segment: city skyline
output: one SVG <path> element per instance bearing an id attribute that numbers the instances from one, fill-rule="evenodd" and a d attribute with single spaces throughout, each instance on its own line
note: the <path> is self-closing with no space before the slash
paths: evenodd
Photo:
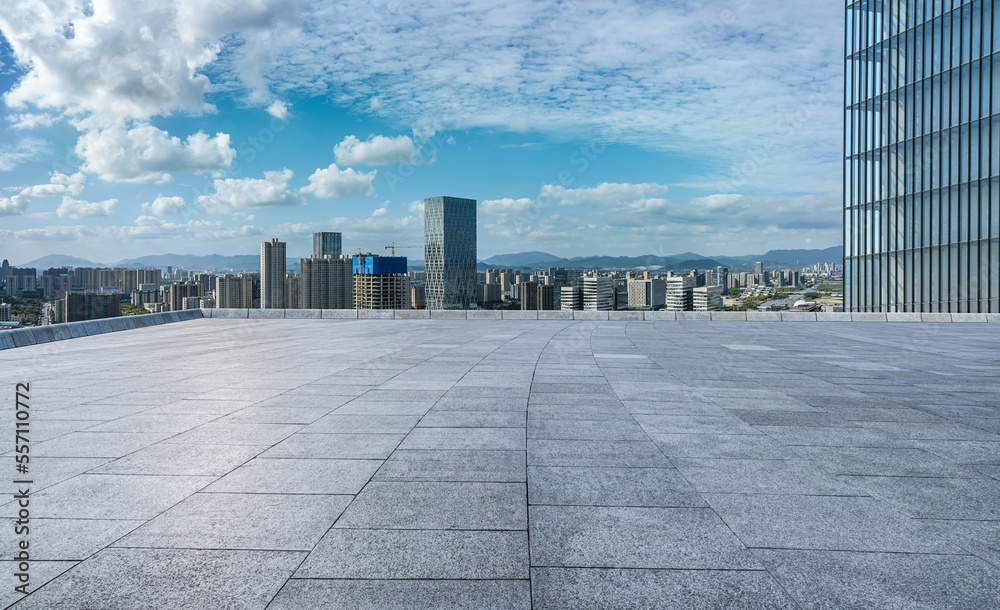
<path id="1" fill-rule="evenodd" d="M 456 21 L 450 5 L 434 3 L 407 10 L 379 2 L 330 10 L 319 2 L 291 4 L 266 1 L 236 16 L 236 6 L 188 6 L 170 15 L 154 6 L 57 9 L 42 20 L 32 2 L 20 3 L 0 19 L 1 107 L 0 138 L 0 239 L 30 260 L 55 251 L 94 260 L 120 260 L 128 251 L 239 254 L 275 234 L 291 241 L 322 230 L 357 234 L 360 247 L 373 251 L 390 242 L 413 243 L 422 234 L 422 198 L 440 192 L 479 200 L 480 254 L 540 250 L 567 257 L 582 255 L 581 243 L 611 255 L 664 254 L 697 248 L 732 255 L 783 248 L 822 248 L 839 244 L 843 64 L 836 58 L 843 41 L 841 8 L 787 1 L 756 8 L 744 0 L 687 7 L 618 3 L 514 3 L 504 20 L 475 3 Z M 99 40 L 114 40 L 135 61 L 112 71 L 94 49 Z M 172 69 L 177 64 L 194 66 L 192 73 Z M 438 33 L 432 23 L 454 23 Z"/>

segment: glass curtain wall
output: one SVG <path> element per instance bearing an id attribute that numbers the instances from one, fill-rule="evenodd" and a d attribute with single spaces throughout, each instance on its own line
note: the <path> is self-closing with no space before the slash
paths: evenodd
<path id="1" fill-rule="evenodd" d="M 848 311 L 903 312 L 1000 312 L 1000 246 L 1000 0 L 847 0 L 846 5 L 845 140 L 844 191 L 845 307 Z"/>

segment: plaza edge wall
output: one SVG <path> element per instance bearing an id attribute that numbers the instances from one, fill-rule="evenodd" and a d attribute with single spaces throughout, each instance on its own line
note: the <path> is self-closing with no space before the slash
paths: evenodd
<path id="1" fill-rule="evenodd" d="M 751 311 L 747 312 L 597 311 L 405 310 L 256 309 L 194 309 L 179 311 L 13 329 L 0 332 L 0 350 L 88 336 L 203 318 L 238 319 L 419 320 L 528 320 L 551 321 L 667 321 L 789 322 L 822 322 L 945 323 L 1000 323 L 1000 314 L 958 313 L 883 313 L 763 312 Z"/>

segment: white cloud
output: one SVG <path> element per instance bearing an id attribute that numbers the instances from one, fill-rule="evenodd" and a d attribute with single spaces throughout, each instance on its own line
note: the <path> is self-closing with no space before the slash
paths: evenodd
<path id="1" fill-rule="evenodd" d="M 275 38 L 290 34 L 297 27 L 299 3 L 282 0 L 253 0 L 245 3 L 228 0 L 180 0 L 171 3 L 147 2 L 48 2 L 44 0 L 23 0 L 6 4 L 0 16 L 0 29 L 11 46 L 19 64 L 28 71 L 3 97 L 9 107 L 19 109 L 29 106 L 64 113 L 77 117 L 92 115 L 107 125 L 123 118 L 141 120 L 173 112 L 200 113 L 214 109 L 202 99 L 211 84 L 204 70 L 219 58 L 224 46 L 219 41 L 227 34 L 240 31 L 241 56 L 275 45 Z"/>
<path id="2" fill-rule="evenodd" d="M 76 146 L 76 153 L 85 161 L 81 169 L 85 172 L 98 174 L 102 180 L 117 182 L 162 183 L 171 180 L 170 172 L 201 173 L 220 170 L 229 167 L 237 153 L 230 145 L 229 134 L 217 133 L 213 138 L 200 131 L 190 136 L 184 141 L 148 124 L 128 129 L 119 124 L 113 127 L 91 130 L 80 136 Z"/>
<path id="3" fill-rule="evenodd" d="M 370 195 L 374 193 L 372 183 L 378 171 L 361 173 L 351 168 L 340 170 L 335 163 L 326 168 L 317 169 L 309 178 L 309 184 L 299 190 L 300 194 L 309 195 L 319 198 L 332 199 L 345 199 L 355 195 L 362 194 Z"/>
<path id="4" fill-rule="evenodd" d="M 96 202 L 90 202 L 83 200 L 75 200 L 68 196 L 64 196 L 60 205 L 57 210 L 58 217 L 68 216 L 75 219 L 100 217 L 112 215 L 117 207 L 118 199 L 112 199 Z"/>
<path id="5" fill-rule="evenodd" d="M 409 212 L 417 214 L 423 214 L 424 210 L 424 201 L 412 201 L 408 206 Z"/>
<path id="6" fill-rule="evenodd" d="M 43 113 L 19 113 L 10 115 L 6 118 L 11 122 L 13 127 L 17 129 L 31 129 L 37 127 L 42 127 L 49 126 L 55 123 L 57 117 L 51 114 Z"/>
<path id="7" fill-rule="evenodd" d="M 498 216 L 521 215 L 530 213 L 538 209 L 538 205 L 532 199 L 526 198 L 515 199 L 509 198 L 505 198 L 497 200 L 488 200 L 482 201 L 479 205 L 479 211 L 484 214 L 492 216 Z"/>
<path id="8" fill-rule="evenodd" d="M 541 190 L 541 198 L 553 200 L 565 205 L 583 208 L 590 208 L 631 207 L 642 206 L 647 199 L 651 197 L 665 194 L 668 190 L 668 186 L 652 183 L 633 184 L 627 183 L 603 183 L 596 187 L 570 189 L 557 185 L 544 185 Z"/>
<path id="9" fill-rule="evenodd" d="M 420 157 L 419 152 L 410 137 L 404 135 L 393 138 L 377 135 L 369 137 L 367 141 L 362 142 L 356 137 L 352 135 L 347 137 L 333 148 L 337 163 L 344 165 L 362 164 L 367 165 L 387 165 L 393 163 L 405 163 L 418 164 Z"/>
<path id="10" fill-rule="evenodd" d="M 275 171 L 264 172 L 264 179 L 240 179 L 218 179 L 214 181 L 215 193 L 198 197 L 197 202 L 212 214 L 227 214 L 235 210 L 300 205 L 304 201 L 288 188 L 288 182 L 294 174 L 291 170 L 285 169 L 279 172 Z"/>
<path id="11" fill-rule="evenodd" d="M 26 138 L 15 144 L 0 144 L 0 171 L 10 171 L 22 163 L 38 160 L 49 153 L 49 146 L 47 142 L 38 138 Z"/>
<path id="12" fill-rule="evenodd" d="M 289 112 L 289 108 L 287 104 L 279 100 L 275 100 L 266 110 L 273 117 L 279 119 L 284 119 L 288 117 Z"/>
<path id="13" fill-rule="evenodd" d="M 81 171 L 70 175 L 55 172 L 51 174 L 50 183 L 31 186 L 25 188 L 21 191 L 21 195 L 36 197 L 48 197 L 64 195 L 76 196 L 82 192 L 86 181 L 86 176 Z"/>
<path id="14" fill-rule="evenodd" d="M 179 214 L 190 207 L 188 203 L 184 198 L 176 196 L 166 196 L 158 195 L 156 199 L 152 202 L 143 204 L 143 209 L 149 209 L 155 216 L 162 216 Z"/>
<path id="15" fill-rule="evenodd" d="M 4 197 L 0 197 L 0 216 L 6 216 L 23 215 L 28 206 L 28 200 L 18 194 L 10 198 Z"/>

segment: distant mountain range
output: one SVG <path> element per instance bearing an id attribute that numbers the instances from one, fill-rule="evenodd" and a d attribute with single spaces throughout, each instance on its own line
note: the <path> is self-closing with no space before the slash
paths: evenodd
<path id="1" fill-rule="evenodd" d="M 706 269 L 718 266 L 737 268 L 751 265 L 760 260 L 766 267 L 805 266 L 822 263 L 841 263 L 843 259 L 843 247 L 835 247 L 819 250 L 773 250 L 761 255 L 733 256 L 704 256 L 689 252 L 666 256 L 649 255 L 634 257 L 599 256 L 564 258 L 538 251 L 493 256 L 479 262 L 479 269 L 495 268 L 542 269 L 550 267 L 562 267 L 570 269 L 630 269 L 646 267 L 674 270 Z M 40 271 L 52 267 L 100 267 L 165 268 L 169 266 L 188 270 L 247 271 L 258 271 L 260 267 L 259 255 L 239 255 L 235 256 L 162 254 L 122 260 L 111 264 L 100 263 L 66 255 L 52 254 L 26 263 L 15 265 L 21 267 L 34 267 Z M 297 271 L 300 265 L 298 258 L 290 258 L 287 265 L 290 270 Z M 410 267 L 422 268 L 423 260 L 410 260 Z"/>

